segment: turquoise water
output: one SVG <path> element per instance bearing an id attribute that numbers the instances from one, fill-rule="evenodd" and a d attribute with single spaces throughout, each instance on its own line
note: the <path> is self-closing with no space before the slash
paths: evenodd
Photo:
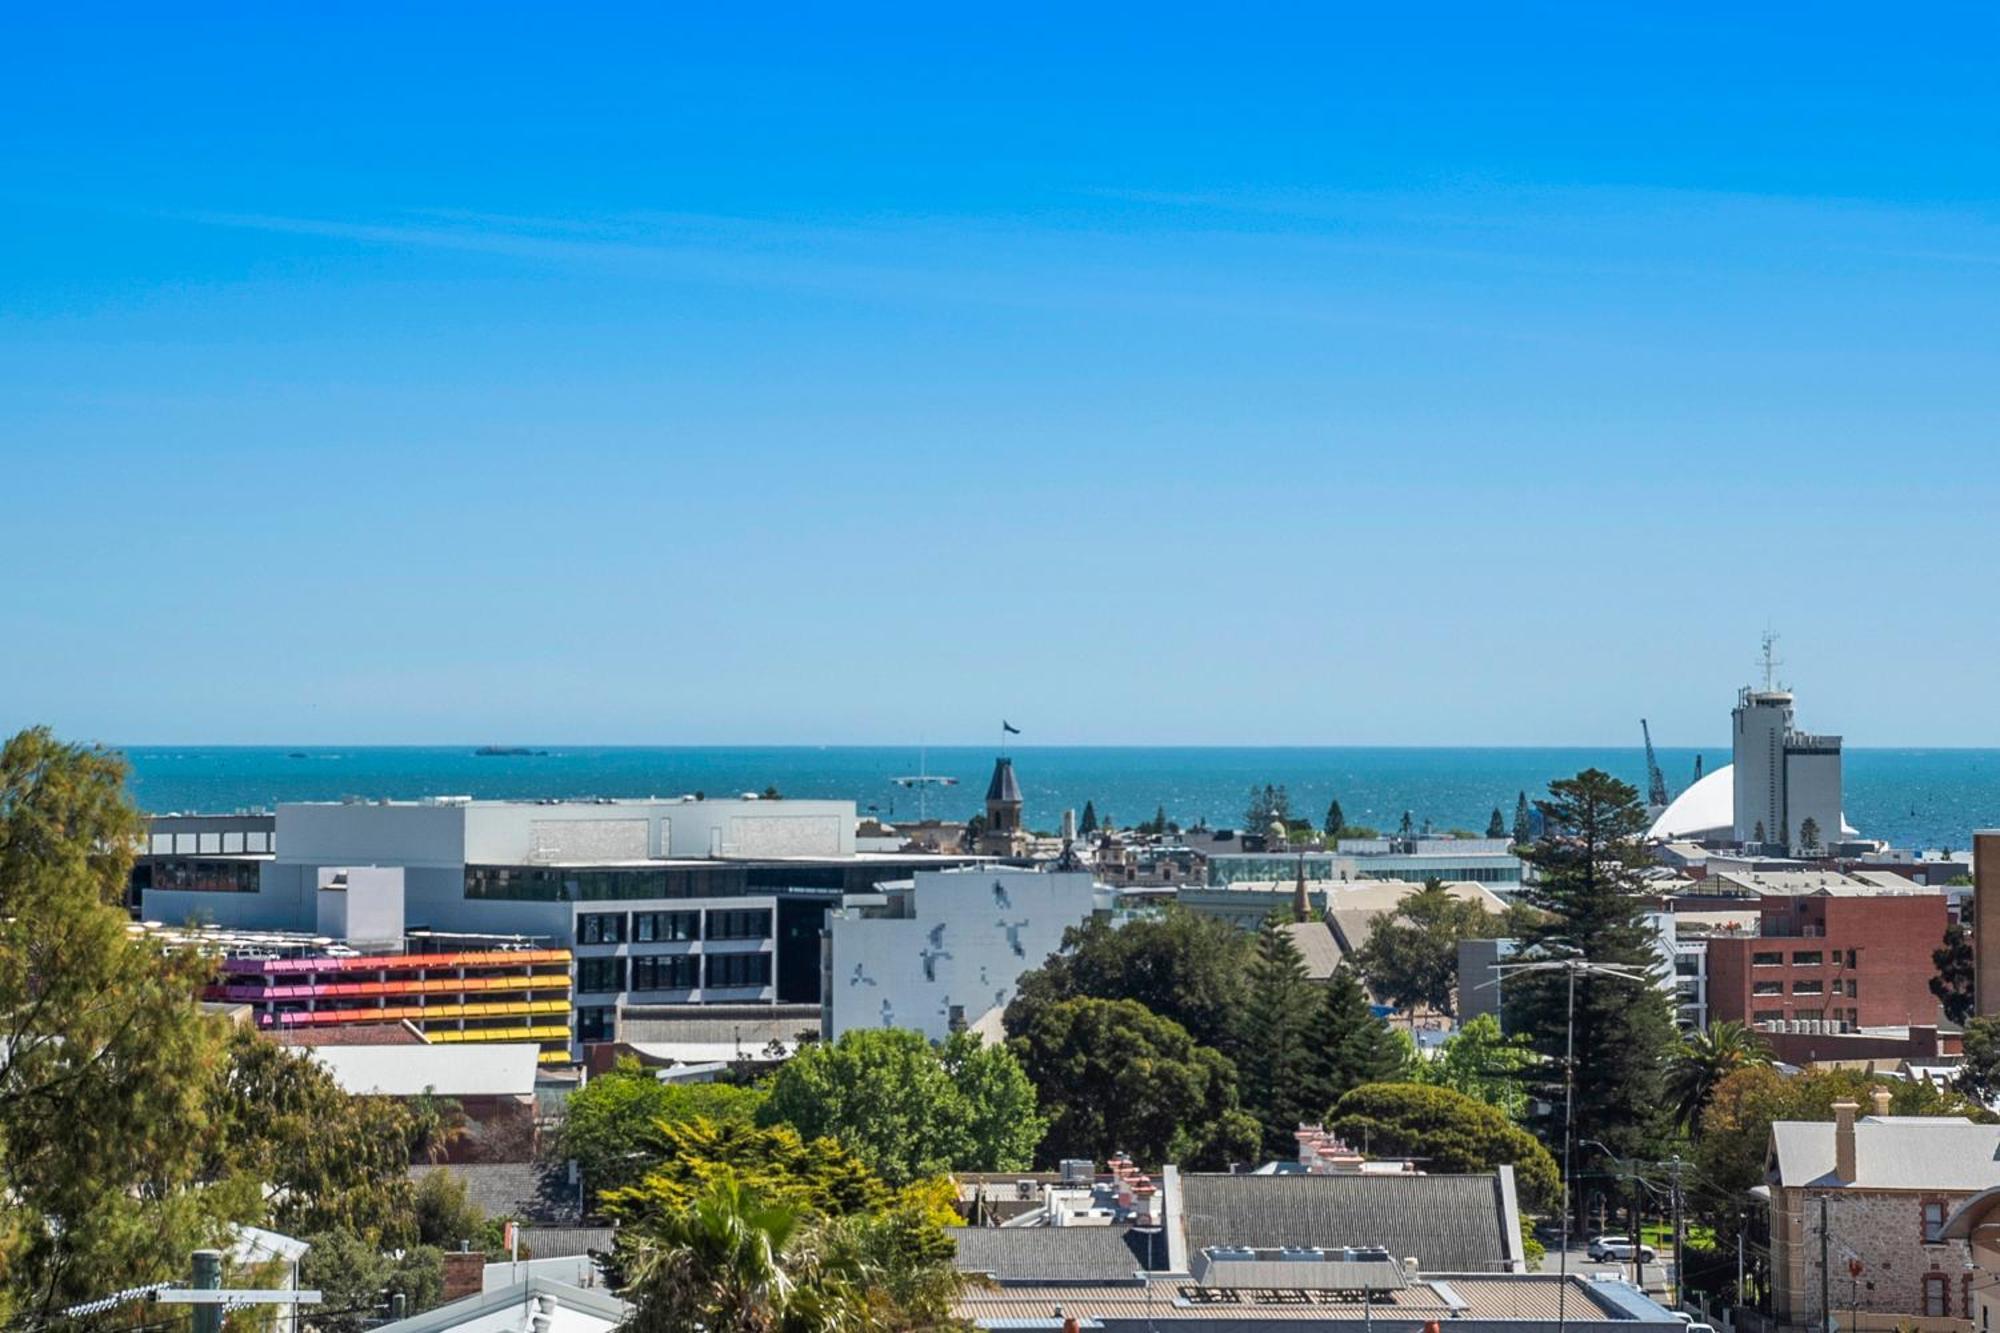
<path id="1" fill-rule="evenodd" d="M 477 756 L 467 747 L 310 747 L 297 752 L 265 747 L 138 747 L 127 750 L 135 798 L 150 811 L 228 811 L 289 801 L 457 794 L 493 798 L 730 794 L 776 786 L 786 796 L 849 799 L 888 818 L 915 818 L 918 797 L 890 780 L 919 770 L 919 753 L 904 747 L 549 747 L 541 756 Z M 1013 752 L 1031 826 L 1054 829 L 1064 808 L 1081 809 L 1086 800 L 1123 825 L 1151 817 L 1157 806 L 1185 825 L 1200 817 L 1217 826 L 1240 824 L 1248 787 L 1270 781 L 1288 786 L 1295 813 L 1319 822 L 1336 796 L 1349 823 L 1393 827 L 1405 809 L 1441 830 L 1458 826 L 1482 832 L 1495 805 L 1511 820 L 1516 791 L 1538 792 L 1551 779 L 1596 765 L 1644 789 L 1644 754 L 1637 748 L 1326 748 L 1019 747 Z M 1854 750 L 1845 757 L 1847 819 L 1865 834 L 1906 846 L 1966 848 L 1973 828 L 2000 825 L 2000 750 Z M 992 764 L 992 749 L 930 749 L 927 771 L 960 779 L 929 799 L 930 814 L 960 818 L 978 808 Z M 1670 785 L 1679 792 L 1692 778 L 1695 749 L 1659 751 Z M 1711 767 L 1728 759 L 1726 746 L 1702 750 Z"/>

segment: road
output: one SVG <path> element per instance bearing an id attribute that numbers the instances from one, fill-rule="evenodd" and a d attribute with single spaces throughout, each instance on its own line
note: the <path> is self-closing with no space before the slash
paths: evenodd
<path id="1" fill-rule="evenodd" d="M 1582 1245 L 1577 1245 L 1569 1251 L 1568 1268 L 1569 1273 L 1590 1277 L 1600 1274 L 1613 1274 L 1630 1281 L 1632 1276 L 1631 1263 L 1601 1263 L 1591 1260 Z M 1667 1292 L 1668 1280 L 1666 1265 L 1659 1263 L 1644 1265 L 1644 1289 L 1655 1296 L 1663 1298 Z M 1551 1273 L 1559 1271 L 1561 1256 L 1556 1246 L 1549 1245 L 1540 1271 Z"/>

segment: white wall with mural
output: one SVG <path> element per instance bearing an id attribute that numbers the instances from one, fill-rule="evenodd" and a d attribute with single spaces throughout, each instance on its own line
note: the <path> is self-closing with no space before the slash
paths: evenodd
<path id="1" fill-rule="evenodd" d="M 831 914 L 828 968 L 828 1026 L 833 1037 L 853 1028 L 896 1027 L 916 1029 L 939 1041 L 951 1032 L 955 1015 L 968 1026 L 1012 1000 L 1020 974 L 1039 966 L 1060 947 L 1064 930 L 1087 920 L 1097 908 L 1111 906 L 1111 891 L 1095 885 L 1092 874 L 971 867 L 961 870 L 919 872 L 914 878 L 913 906 L 908 917 L 868 915 L 872 909 L 850 907 Z"/>

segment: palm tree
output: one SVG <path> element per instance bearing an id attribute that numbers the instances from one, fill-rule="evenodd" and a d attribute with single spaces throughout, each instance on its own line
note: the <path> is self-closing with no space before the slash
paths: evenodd
<path id="1" fill-rule="evenodd" d="M 1677 1121 L 1694 1137 L 1700 1137 L 1700 1116 L 1721 1080 L 1740 1069 L 1770 1064 L 1770 1053 L 1756 1033 L 1736 1021 L 1720 1021 L 1684 1039 L 1668 1068 L 1668 1093 L 1675 1103 Z"/>
<path id="2" fill-rule="evenodd" d="M 834 1333 L 866 1325 L 866 1305 L 859 1273 L 846 1271 L 851 1265 L 827 1262 L 819 1231 L 799 1209 L 765 1202 L 731 1175 L 715 1179 L 690 1204 L 645 1225 L 629 1246 L 621 1241 L 619 1261 L 626 1279 L 624 1293 L 636 1308 L 628 1326 L 637 1333 L 681 1333 L 695 1327 L 710 1333 Z"/>

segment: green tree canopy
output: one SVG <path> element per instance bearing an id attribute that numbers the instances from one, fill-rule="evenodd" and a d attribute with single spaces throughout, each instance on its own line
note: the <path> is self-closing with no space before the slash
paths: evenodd
<path id="1" fill-rule="evenodd" d="M 1484 836 L 1489 839 L 1501 839 L 1508 836 L 1507 826 L 1500 809 L 1496 806 L 1492 810 Z"/>
<path id="2" fill-rule="evenodd" d="M 1548 1208 L 1560 1194 L 1560 1176 L 1554 1159 L 1533 1135 L 1513 1124 L 1500 1109 L 1449 1088 L 1407 1083 L 1365 1085 L 1348 1093 L 1334 1106 L 1329 1127 L 1352 1145 L 1381 1156 L 1411 1155 L 1424 1158 L 1426 1170 L 1436 1173 L 1485 1172 L 1501 1164 L 1512 1165 L 1523 1204 L 1536 1209 Z"/>
<path id="3" fill-rule="evenodd" d="M 636 1182 L 651 1160 L 649 1148 L 658 1122 L 678 1123 L 699 1118 L 716 1122 L 751 1123 L 765 1098 L 763 1090 L 721 1083 L 695 1084 L 664 1084 L 635 1061 L 627 1058 L 608 1073 L 595 1076 L 569 1099 L 560 1137 L 560 1154 L 578 1162 L 591 1196 Z"/>
<path id="4" fill-rule="evenodd" d="M 317 1333 L 361 1333 L 380 1324 L 389 1312 L 384 1295 L 403 1294 L 407 1313 L 413 1315 L 439 1305 L 443 1291 L 443 1251 L 432 1245 L 413 1246 L 392 1255 L 383 1252 L 375 1243 L 346 1230 L 336 1229 L 307 1236 L 310 1246 L 299 1266 L 302 1286 L 322 1291 L 322 1305 L 310 1308 L 309 1321 Z"/>
<path id="5" fill-rule="evenodd" d="M 1532 823 L 1531 808 L 1524 790 L 1518 793 L 1514 817 L 1511 830 L 1514 843 L 1518 846 L 1527 846 L 1532 840 Z"/>
<path id="6" fill-rule="evenodd" d="M 1036 1113 L 1034 1092 L 1012 1054 L 1002 1047 L 986 1047 L 973 1035 L 960 1033 L 936 1047 L 921 1033 L 903 1029 L 856 1029 L 833 1042 L 809 1044 L 777 1071 L 757 1118 L 762 1124 L 788 1123 L 806 1138 L 836 1137 L 893 1186 L 956 1170 L 997 1171 L 1023 1169 L 1029 1165 L 1045 1124 Z"/>
<path id="7" fill-rule="evenodd" d="M 1246 999 L 1253 938 L 1226 922 L 1171 905 L 1159 914 L 1115 926 L 1099 918 L 1065 932 L 1062 951 L 1022 977 L 1004 1018 L 1009 1035 L 1020 1035 L 1047 1006 L 1073 998 L 1130 999 L 1185 1028 L 1198 1043 L 1233 1052 L 1239 1017 Z"/>
<path id="8" fill-rule="evenodd" d="M 1939 1089 L 1928 1081 L 1883 1078 L 1858 1070 L 1832 1069 L 1787 1076 L 1766 1063 L 1742 1067 L 1719 1080 L 1701 1116 L 1701 1133 L 1692 1150 L 1695 1173 L 1705 1188 L 1688 1193 L 1689 1205 L 1695 1217 L 1715 1230 L 1721 1250 L 1732 1250 L 1743 1218 L 1739 1206 L 1747 1191 L 1763 1182 L 1772 1124 L 1781 1120 L 1833 1120 L 1832 1103 L 1851 1099 L 1867 1112 L 1875 1086 L 1887 1087 L 1891 1093 L 1891 1115 L 1964 1116 L 1990 1123 L 1992 1114 L 1955 1091 Z"/>
<path id="9" fill-rule="evenodd" d="M 1256 1121 L 1239 1109 L 1235 1067 L 1219 1052 L 1196 1043 L 1185 1029 L 1133 1000 L 1081 998 L 1043 1006 L 1009 1042 L 1035 1088 L 1050 1125 L 1039 1156 L 1047 1164 L 1069 1157 L 1102 1161 L 1122 1149 L 1148 1168 L 1170 1163 L 1204 1169 L 1220 1168 L 1255 1154 L 1260 1136 Z"/>
<path id="10" fill-rule="evenodd" d="M 1986 1015 L 1970 1019 L 1965 1025 L 1963 1036 L 1963 1061 L 1954 1085 L 1961 1094 L 1985 1105 L 2000 1097 L 2000 1017 Z"/>
<path id="11" fill-rule="evenodd" d="M 650 1161 L 638 1182 L 602 1194 L 604 1212 L 619 1222 L 642 1223 L 689 1204 L 715 1181 L 728 1177 L 768 1202 L 827 1217 L 880 1210 L 892 1200 L 892 1192 L 858 1156 L 831 1137 L 806 1140 L 789 1125 L 763 1126 L 698 1118 L 679 1122 L 659 1121 L 644 1148 Z"/>
<path id="12" fill-rule="evenodd" d="M 1546 914 L 1519 956 L 1523 961 L 1573 959 L 1624 966 L 1651 976 L 1661 967 L 1654 935 L 1644 918 L 1650 900 L 1643 872 L 1649 860 L 1640 840 L 1649 822 L 1636 788 L 1595 769 L 1550 784 L 1550 797 L 1540 802 L 1544 834 L 1527 855 L 1539 874 L 1520 894 L 1528 904 Z M 1588 1062 L 1586 1075 L 1574 1080 L 1574 1138 L 1600 1140 L 1621 1157 L 1654 1156 L 1671 1120 L 1662 1075 L 1677 1039 L 1669 995 L 1648 981 L 1585 974 L 1575 979 L 1575 1051 Z M 1532 972 L 1510 979 L 1508 1005 L 1514 1028 L 1527 1034 L 1550 1063 L 1546 1100 L 1562 1104 L 1561 1067 L 1567 1036 L 1567 979 L 1562 973 Z M 1550 1137 L 1561 1134 L 1560 1121 L 1546 1127 Z"/>
<path id="13" fill-rule="evenodd" d="M 1971 929 L 1963 921 L 1948 924 L 1942 943 L 1931 953 L 1936 974 L 1928 982 L 1931 993 L 1938 998 L 1945 1015 L 1952 1022 L 1963 1024 L 1971 1017 L 1974 1006 L 1974 956 Z"/>
<path id="14" fill-rule="evenodd" d="M 1770 1064 L 1769 1050 L 1757 1034 L 1736 1021 L 1722 1020 L 1684 1038 L 1672 1059 L 1667 1074 L 1667 1092 L 1673 1103 L 1677 1123 L 1699 1138 L 1701 1114 L 1720 1081 L 1738 1069 Z"/>
<path id="15" fill-rule="evenodd" d="M 18 733 L 0 749 L 0 1313 L 0 1317 L 32 1317 L 112 1290 L 185 1273 L 188 1251 L 217 1237 L 222 1222 L 254 1220 L 262 1207 L 254 1189 L 199 1188 L 205 1147 L 217 1136 L 208 1090 L 229 1063 L 226 1028 L 200 1012 L 196 998 L 211 966 L 191 951 L 172 954 L 129 934 L 121 904 L 143 823 L 123 793 L 123 762 L 110 752 L 60 743 L 45 729 Z"/>
<path id="16" fill-rule="evenodd" d="M 1431 878 L 1418 891 L 1403 898 L 1394 911 L 1377 918 L 1355 961 L 1375 992 L 1400 1009 L 1412 1013 L 1423 1007 L 1448 1016 L 1456 1012 L 1459 944 L 1462 940 L 1493 937 L 1501 927 L 1501 919 L 1485 911 L 1478 903 L 1453 897 L 1439 879 Z"/>
<path id="17" fill-rule="evenodd" d="M 348 1096 L 325 1068 L 300 1051 L 286 1047 L 242 1028 L 232 1035 L 228 1068 L 211 1090 L 211 1121 L 216 1131 L 208 1144 L 207 1174 L 211 1179 L 235 1176 L 271 1191 L 270 1220 L 280 1230 L 297 1236 L 339 1230 L 386 1248 L 397 1248 L 414 1240 L 413 1191 L 407 1174 L 413 1137 L 408 1112 L 393 1099 Z"/>
<path id="18" fill-rule="evenodd" d="M 1087 798 L 1077 829 L 1079 835 L 1094 833 L 1098 828 L 1098 817 L 1094 807 L 1094 802 Z"/>
<path id="19" fill-rule="evenodd" d="M 1338 799 L 1330 800 L 1326 815 L 1323 830 L 1327 837 L 1331 839 L 1338 838 L 1343 830 L 1347 827 L 1342 808 Z"/>
<path id="20" fill-rule="evenodd" d="M 1317 1114 L 1324 1102 L 1315 1103 L 1316 1012 L 1319 997 L 1289 932 L 1275 917 L 1266 921 L 1259 934 L 1239 1036 L 1241 1097 L 1244 1106 L 1261 1124 L 1264 1154 L 1289 1159 L 1296 1147 L 1295 1134 L 1302 1119 Z"/>
<path id="21" fill-rule="evenodd" d="M 1316 1107 L 1327 1108 L 1357 1086 L 1403 1078 L 1409 1064 L 1410 1047 L 1375 1014 L 1355 969 L 1344 962 L 1336 968 L 1320 1001 L 1318 1025 L 1319 1053 L 1312 1090 Z"/>
<path id="22" fill-rule="evenodd" d="M 1539 1056 L 1525 1037 L 1504 1035 L 1496 1018 L 1483 1013 L 1461 1026 L 1458 1031 L 1445 1040 L 1434 1058 L 1416 1058 L 1411 1065 L 1412 1081 L 1446 1087 L 1495 1107 L 1512 1119 L 1519 1120 L 1527 1109 L 1526 1077 L 1528 1072 L 1538 1064 Z"/>

